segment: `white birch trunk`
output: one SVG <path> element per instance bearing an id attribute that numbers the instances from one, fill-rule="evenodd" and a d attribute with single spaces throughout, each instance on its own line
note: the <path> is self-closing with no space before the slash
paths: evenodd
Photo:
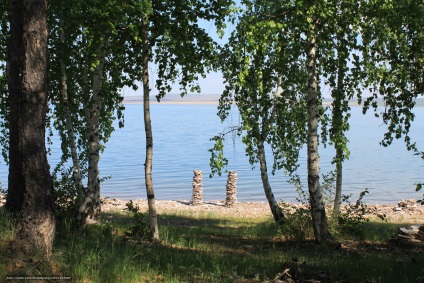
<path id="1" fill-rule="evenodd" d="M 280 223 L 284 220 L 285 216 L 278 204 L 275 198 L 268 178 L 267 167 L 265 152 L 264 147 L 264 143 L 260 137 L 257 141 L 258 152 L 260 164 L 260 169 L 262 182 L 264 191 L 267 199 L 274 219 L 276 223 Z"/>
<path id="2" fill-rule="evenodd" d="M 346 65 L 345 56 L 339 51 L 338 65 L 337 88 L 336 96 L 333 102 L 333 124 L 338 124 L 340 125 L 336 128 L 338 132 L 336 134 L 341 136 L 344 135 L 343 125 L 342 127 L 340 123 L 344 123 L 342 115 L 343 115 L 342 106 L 343 100 L 345 99 L 344 90 L 344 82 Z M 337 218 L 339 216 L 341 203 L 342 189 L 343 164 L 344 158 L 343 153 L 343 149 L 339 143 L 335 143 L 336 155 L 336 180 L 335 195 L 333 209 L 333 218 Z M 340 49 L 345 49 L 345 43 L 342 39 Z"/>
<path id="3" fill-rule="evenodd" d="M 144 116 L 146 139 L 146 148 L 145 171 L 145 180 L 148 203 L 149 219 L 151 239 L 154 241 L 160 240 L 157 220 L 157 215 L 152 177 L 153 140 L 153 138 L 150 114 L 150 102 L 149 98 L 150 94 L 149 79 L 149 72 L 148 68 L 149 58 L 148 17 L 147 15 L 143 17 L 142 31 L 143 53 L 143 70 L 142 78 L 143 84 Z"/>
<path id="4" fill-rule="evenodd" d="M 341 153 L 342 149 L 338 148 L 336 150 L 336 161 L 337 159 L 336 166 L 336 180 L 335 195 L 333 209 L 333 217 L 336 218 L 339 216 L 340 212 L 341 201 L 342 187 L 342 176 L 343 164 L 342 160 L 338 159 L 341 157 Z"/>
<path id="5" fill-rule="evenodd" d="M 88 218 L 95 218 L 99 216 L 100 212 L 100 184 L 99 169 L 98 165 L 99 161 L 99 154 L 100 146 L 99 137 L 100 117 L 102 105 L 102 92 L 103 72 L 105 57 L 105 47 L 103 42 L 100 50 L 99 61 L 93 73 L 92 98 L 91 96 L 92 106 L 88 123 L 88 160 L 89 164 L 88 173 L 88 184 L 86 193 L 79 208 L 76 223 L 77 227 L 85 225 Z M 88 109 L 89 105 L 85 104 L 83 108 Z"/>
<path id="6" fill-rule="evenodd" d="M 319 165 L 318 142 L 318 129 L 319 115 L 318 102 L 319 98 L 318 89 L 318 79 L 316 67 L 316 55 L 317 51 L 316 44 L 316 22 L 307 35 L 308 40 L 307 47 L 307 63 L 308 85 L 308 137 L 307 144 L 308 166 L 308 186 L 310 198 L 311 211 L 315 238 L 316 243 L 332 242 L 333 239 L 330 233 L 327 222 L 326 213 L 319 182 Z"/>
<path id="7" fill-rule="evenodd" d="M 77 152 L 77 148 L 75 140 L 75 137 L 72 125 L 72 119 L 70 114 L 68 96 L 68 90 L 66 68 L 65 63 L 61 59 L 61 81 L 62 93 L 63 109 L 66 123 L 68 140 L 69 144 L 69 149 L 70 149 L 73 166 L 73 179 L 77 188 L 78 195 L 82 195 L 85 191 L 85 188 L 82 182 L 82 176 L 79 164 L 79 161 Z M 60 31 L 60 40 L 63 44 L 63 31 Z M 63 27 L 63 17 L 60 21 Z"/>

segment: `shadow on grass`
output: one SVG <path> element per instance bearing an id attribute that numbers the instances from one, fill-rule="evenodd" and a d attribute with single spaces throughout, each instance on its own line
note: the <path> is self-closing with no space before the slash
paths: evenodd
<path id="1" fill-rule="evenodd" d="M 390 239 L 400 225 L 382 222 L 371 222 L 363 225 L 367 233 L 365 241 L 359 241 L 353 237 L 345 239 L 343 248 L 338 250 L 316 245 L 311 240 L 302 243 L 285 241 L 281 238 L 278 228 L 271 219 L 260 222 L 248 219 L 234 219 L 163 214 L 159 216 L 161 242 L 155 243 L 137 241 L 123 237 L 123 232 L 130 223 L 129 214 L 103 213 L 102 217 L 106 222 L 89 226 L 77 232 L 58 231 L 60 236 L 56 238 L 53 261 L 57 269 L 56 275 L 71 276 L 73 281 L 94 282 L 262 282 L 273 279 L 290 264 L 288 268 L 302 270 L 304 279 L 317 279 L 320 274 L 328 274 L 321 282 L 414 282 L 424 274 L 424 260 L 423 251 L 419 249 L 399 247 L 391 243 Z"/>
<path id="2" fill-rule="evenodd" d="M 247 256 L 241 253 L 229 252 L 229 248 L 224 245 L 218 251 L 212 248 L 210 242 L 206 242 L 200 237 L 192 234 L 192 238 L 182 233 L 183 227 L 173 231 L 182 234 L 178 236 L 168 237 L 160 243 L 153 243 L 139 242 L 125 239 L 122 235 L 116 235 L 106 226 L 88 227 L 69 237 L 62 238 L 57 244 L 58 252 L 64 255 L 65 265 L 69 266 L 69 272 L 78 280 L 87 279 L 99 282 L 228 282 L 236 282 L 240 279 L 244 279 L 248 282 L 260 282 L 258 278 L 267 278 L 277 273 L 280 266 L 280 256 L 267 260 L 262 257 Z M 165 235 L 169 232 L 167 226 L 161 226 L 161 232 Z M 187 219 L 179 219 L 179 221 L 187 221 Z"/>
<path id="3" fill-rule="evenodd" d="M 424 258 L 421 249 L 406 247 L 400 247 L 391 241 L 395 235 L 398 228 L 407 225 L 384 222 L 371 222 L 363 224 L 364 235 L 359 240 L 355 235 L 343 236 L 344 248 L 337 250 L 315 245 L 311 240 L 300 243 L 295 241 L 285 241 L 280 237 L 279 228 L 273 223 L 272 219 L 258 223 L 247 219 L 222 219 L 169 215 L 165 214 L 158 216 L 163 240 L 162 247 L 167 246 L 169 254 L 175 251 L 182 256 L 188 252 L 188 259 L 194 254 L 211 257 L 202 262 L 209 262 L 206 266 L 215 266 L 215 269 L 229 271 L 227 264 L 238 266 L 232 272 L 241 278 L 249 278 L 272 279 L 275 274 L 282 271 L 283 263 L 292 262 L 306 263 L 322 270 L 329 270 L 338 278 L 350 278 L 353 282 L 367 280 L 379 282 L 404 282 L 415 281 L 424 271 L 419 268 L 420 265 L 424 266 Z M 200 268 L 204 272 L 220 273 L 215 270 Z"/>

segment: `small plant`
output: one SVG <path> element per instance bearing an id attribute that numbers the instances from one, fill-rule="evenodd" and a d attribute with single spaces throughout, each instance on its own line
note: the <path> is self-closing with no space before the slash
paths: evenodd
<path id="1" fill-rule="evenodd" d="M 376 214 L 381 220 L 385 220 L 386 215 L 377 213 L 376 208 L 372 208 L 365 204 L 363 200 L 364 196 L 370 192 L 366 189 L 360 193 L 359 197 L 354 204 L 349 203 L 349 199 L 353 194 L 347 196 L 345 195 L 342 196 L 342 202 L 348 203 L 345 207 L 345 211 L 339 214 L 338 221 L 339 227 L 343 230 L 359 237 L 364 236 L 364 225 L 362 224 L 369 222 L 369 219 L 364 216 L 371 214 Z"/>
<path id="2" fill-rule="evenodd" d="M 60 162 L 56 167 L 52 173 L 54 188 L 56 209 L 58 214 L 58 217 L 62 219 L 73 219 L 77 211 L 80 204 L 81 200 L 85 193 L 78 189 L 77 185 L 74 178 L 73 173 L 74 168 L 72 166 L 67 168 L 65 166 L 65 161 Z M 87 174 L 87 169 L 85 166 L 81 166 L 80 168 L 83 179 Z M 100 184 L 106 180 L 111 178 L 109 175 L 100 179 Z M 82 164 L 86 164 L 83 161 Z"/>
<path id="3" fill-rule="evenodd" d="M 283 237 L 288 240 L 296 242 L 302 242 L 309 238 L 313 238 L 313 231 L 311 214 L 309 204 L 303 204 L 297 207 L 293 207 L 290 203 L 280 202 L 280 206 L 286 217 L 285 221 L 280 227 L 281 232 Z"/>
<path id="4" fill-rule="evenodd" d="M 6 212 L 6 208 L 4 206 L 0 206 L 0 242 L 2 242 L 7 238 L 10 236 L 14 236 L 16 234 L 18 218 L 14 217 L 11 213 Z M 7 198 L 7 189 L 2 188 L 0 182 L 0 201 L 2 201 Z"/>
<path id="5" fill-rule="evenodd" d="M 298 197 L 296 199 L 299 203 L 308 204 L 309 204 L 309 197 L 307 193 L 305 191 L 299 175 L 295 174 L 291 176 L 291 177 L 288 181 L 288 183 L 292 184 L 295 188 L 296 192 L 298 193 Z"/>
<path id="6" fill-rule="evenodd" d="M 53 174 L 54 189 L 55 193 L 56 201 L 56 209 L 58 213 L 59 218 L 67 219 L 73 217 L 77 208 L 77 202 L 78 192 L 74 181 L 72 175 L 72 167 L 66 169 L 57 167 Z M 60 173 L 60 177 L 58 176 Z"/>
<path id="7" fill-rule="evenodd" d="M 335 187 L 336 171 L 331 171 L 326 174 L 321 174 L 322 181 L 320 186 L 324 202 L 327 205 L 331 204 L 334 200 L 335 192 Z M 288 182 L 293 185 L 298 194 L 297 201 L 301 203 L 309 203 L 309 196 L 305 191 L 302 183 L 298 175 L 293 175 Z"/>
<path id="8" fill-rule="evenodd" d="M 295 207 L 289 203 L 281 202 L 279 204 L 286 217 L 283 224 L 280 227 L 282 235 L 285 239 L 296 242 L 302 242 L 309 238 L 313 237 L 313 231 L 311 214 L 310 209 L 309 198 L 303 188 L 303 185 L 298 175 L 293 175 L 288 182 L 294 185 L 299 197 L 295 199 L 301 204 Z"/>
<path id="9" fill-rule="evenodd" d="M 140 240 L 149 240 L 150 236 L 150 231 L 149 224 L 147 220 L 146 215 L 140 212 L 140 209 L 138 205 L 134 204 L 132 200 L 130 200 L 130 201 L 126 203 L 126 209 L 131 215 L 132 213 L 131 224 L 125 234 L 128 237 L 136 238 Z"/>
<path id="10" fill-rule="evenodd" d="M 335 193 L 336 171 L 331 171 L 326 174 L 321 174 L 322 179 L 321 188 L 322 193 L 324 202 L 326 206 L 330 206 L 334 201 L 335 195 Z"/>

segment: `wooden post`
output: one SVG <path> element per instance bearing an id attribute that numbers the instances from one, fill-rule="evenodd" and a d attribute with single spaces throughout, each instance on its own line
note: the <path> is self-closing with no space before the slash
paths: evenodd
<path id="1" fill-rule="evenodd" d="M 194 174 L 193 181 L 193 187 L 192 200 L 191 204 L 195 206 L 204 204 L 203 203 L 203 180 L 202 171 L 200 170 L 193 170 Z"/>
<path id="2" fill-rule="evenodd" d="M 230 170 L 228 176 L 228 178 L 226 188 L 226 199 L 225 206 L 229 207 L 234 205 L 237 201 L 236 195 L 237 191 L 236 183 L 238 178 L 235 170 Z"/>

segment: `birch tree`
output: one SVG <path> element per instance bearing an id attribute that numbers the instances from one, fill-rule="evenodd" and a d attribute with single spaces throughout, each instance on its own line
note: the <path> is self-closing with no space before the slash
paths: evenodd
<path id="1" fill-rule="evenodd" d="M 340 80 L 347 76 L 345 67 L 348 55 L 344 54 L 343 43 L 337 53 L 335 42 L 343 42 L 348 39 L 340 37 L 337 41 L 333 39 L 337 34 L 336 25 L 332 22 L 342 13 L 336 14 L 338 3 L 329 1 L 320 1 L 316 2 L 302 1 L 293 2 L 289 1 L 282 2 L 274 1 L 245 1 L 246 10 L 250 12 L 252 16 L 246 25 L 253 28 L 239 29 L 240 37 L 246 37 L 248 44 L 239 39 L 232 41 L 231 45 L 243 44 L 247 46 L 240 54 L 238 61 L 244 63 L 245 57 L 249 68 L 233 71 L 233 77 L 244 79 L 249 72 L 257 72 L 244 81 L 240 79 L 231 85 L 230 80 L 230 89 L 236 93 L 246 91 L 242 97 L 256 105 L 261 105 L 261 101 L 254 97 L 265 97 L 261 92 L 262 85 L 265 81 L 274 85 L 280 84 L 283 88 L 281 97 L 290 97 L 285 101 L 291 103 L 290 107 L 301 107 L 292 105 L 307 103 L 307 129 L 302 133 L 297 135 L 298 141 L 302 140 L 302 136 L 307 135 L 308 177 L 309 198 L 313 223 L 315 238 L 318 243 L 333 242 L 333 238 L 330 234 L 319 179 L 319 160 L 318 145 L 319 139 L 318 126 L 324 113 L 321 90 L 319 89 L 320 81 L 327 75 L 331 74 L 329 81 L 334 82 L 334 87 L 340 90 L 344 87 L 337 84 L 333 78 L 337 78 L 338 62 L 340 66 Z M 337 142 L 337 146 L 346 144 L 343 134 L 345 128 L 333 127 L 334 133 L 333 138 L 340 135 L 342 142 Z M 321 61 L 325 62 L 328 56 L 333 56 L 339 54 L 339 61 L 335 60 L 331 66 L 322 66 Z M 260 31 L 260 36 L 254 36 L 252 29 L 262 22 L 266 29 Z M 287 130 L 276 122 L 275 128 L 280 127 L 281 132 L 269 133 L 273 137 Z M 295 147 L 287 148 L 279 141 L 280 145 L 288 152 L 299 150 Z M 251 107 L 251 110 L 262 112 L 262 116 L 270 107 L 264 109 Z M 340 95 L 335 95 L 343 102 L 346 93 L 339 91 Z M 263 45 L 269 48 L 262 57 L 259 53 L 264 50 Z M 292 93 L 304 100 L 290 99 Z M 255 117 L 260 124 L 265 124 L 262 118 Z M 333 122 L 338 123 L 343 115 L 339 115 Z M 222 146 L 222 141 L 214 148 L 219 150 Z M 302 117 L 296 116 L 297 122 L 301 123 Z M 344 112 L 343 108 L 335 107 L 340 112 Z M 271 38 L 268 33 L 272 33 L 277 37 Z M 278 76 L 282 79 L 281 83 L 277 83 Z M 276 65 L 271 64 L 273 60 L 277 61 Z M 263 66 L 270 66 L 270 71 Z M 243 121 L 248 121 L 241 114 Z M 278 29 L 272 29 L 276 24 Z M 223 162 L 214 162 L 219 165 Z M 348 40 L 352 37 L 349 33 Z M 223 155 L 214 154 L 219 157 Z M 269 85 L 267 89 L 269 94 Z"/>
<path id="2" fill-rule="evenodd" d="M 55 79 L 51 89 L 55 115 L 55 126 L 61 134 L 63 155 L 63 162 L 71 156 L 73 164 L 73 177 L 77 190 L 77 210 L 75 214 L 75 223 L 76 227 L 84 226 L 88 218 L 96 218 L 100 213 L 100 171 L 98 166 L 100 154 L 113 130 L 112 123 L 116 118 L 122 118 L 123 104 L 118 90 L 125 85 L 132 85 L 133 81 L 128 74 L 128 56 L 130 48 L 128 43 L 132 39 L 120 30 L 126 30 L 128 16 L 123 6 L 114 1 L 101 3 L 84 1 L 69 3 L 62 1 L 52 6 L 52 45 L 51 59 L 52 63 L 51 78 Z M 82 184 L 84 168 L 87 168 L 87 187 Z"/>
<path id="3" fill-rule="evenodd" d="M 312 217 L 315 239 L 318 243 L 327 242 L 333 240 L 328 227 L 326 213 L 319 181 L 319 165 L 318 142 L 318 126 L 320 114 L 319 109 L 321 97 L 318 88 L 317 55 L 317 48 L 318 26 L 321 19 L 313 15 L 307 18 L 309 25 L 306 37 L 307 41 L 306 49 L 307 63 L 306 61 L 308 95 L 307 99 L 308 107 L 308 134 L 307 147 L 308 169 L 308 185 Z"/>
<path id="4" fill-rule="evenodd" d="M 416 99 L 424 94 L 424 50 L 423 46 L 424 38 L 424 24 L 423 13 L 424 7 L 422 1 L 411 0 L 405 1 L 378 0 L 366 2 L 364 6 L 364 18 L 361 26 L 363 43 L 361 51 L 363 56 L 364 86 L 368 88 L 371 95 L 364 100 L 364 113 L 371 107 L 375 110 L 377 116 L 381 116 L 388 129 L 381 143 L 384 147 L 390 145 L 394 139 L 398 139 L 403 137 L 408 150 L 415 148 L 415 144 L 411 139 L 409 135 L 411 124 L 414 120 L 413 108 L 416 103 Z M 384 103 L 384 111 L 379 111 L 377 98 L 382 98 Z"/>
<path id="5" fill-rule="evenodd" d="M 363 22 L 361 26 L 363 43 L 361 50 L 363 57 L 364 85 L 372 95 L 363 100 L 364 113 L 371 108 L 377 117 L 381 117 L 383 121 L 387 126 L 387 130 L 381 142 L 382 146 L 388 146 L 396 139 L 403 138 L 407 149 L 415 151 L 418 156 L 423 154 L 416 146 L 416 142 L 411 139 L 409 132 L 415 117 L 413 110 L 417 98 L 424 95 L 424 4 L 417 0 L 399 1 L 385 0 L 367 1 L 364 7 Z M 383 111 L 379 109 L 378 98 L 383 100 Z M 422 184 L 417 184 L 417 191 L 421 188 Z"/>
<path id="6" fill-rule="evenodd" d="M 149 63 L 154 63 L 157 67 L 156 79 L 155 85 L 158 91 L 157 100 L 160 101 L 172 88 L 172 84 L 179 84 L 181 96 L 191 92 L 201 91 L 197 82 L 199 76 L 204 77 L 207 72 L 213 68 L 217 57 L 216 44 L 204 29 L 199 26 L 199 21 L 204 21 L 216 25 L 218 30 L 223 30 L 224 20 L 232 1 L 228 0 L 212 1 L 180 1 L 178 3 L 172 2 L 142 0 L 133 2 L 135 16 L 132 23 L 135 27 L 133 35 L 133 48 L 141 51 L 136 62 L 141 71 L 137 77 L 143 84 L 144 118 L 146 137 L 146 146 L 145 167 L 144 171 L 149 214 L 151 240 L 160 240 L 159 235 L 152 174 L 153 154 L 153 130 L 151 125 L 150 100 Z"/>
<path id="7" fill-rule="evenodd" d="M 297 97 L 302 97 L 307 109 L 307 128 L 293 139 L 299 141 L 307 135 L 306 139 L 308 158 L 308 181 L 309 195 L 315 238 L 317 243 L 333 242 L 328 226 L 319 180 L 318 128 L 319 119 L 323 112 L 321 102 L 321 94 L 319 90 L 318 53 L 317 41 L 320 35 L 320 28 L 325 17 L 329 18 L 324 3 L 311 3 L 307 1 L 298 1 L 294 3 L 287 1 L 283 3 L 276 1 L 246 1 L 245 3 L 248 9 L 253 6 L 255 17 L 261 19 L 263 18 L 274 24 L 278 23 L 281 36 L 274 39 L 280 43 L 271 48 L 264 58 L 283 58 L 273 70 L 274 74 L 268 72 L 263 77 L 274 85 L 278 82 L 275 78 L 281 76 L 282 80 L 281 86 L 286 87 L 282 92 L 282 96 L 293 94 Z M 284 149 L 284 153 L 296 156 L 299 147 L 289 148 L 279 140 L 280 146 Z M 275 121 L 275 127 L 281 131 L 273 133 L 274 138 L 285 131 L 286 124 Z M 252 44 L 265 44 L 260 37 L 251 37 Z M 264 66 L 260 64 L 252 64 L 252 68 L 260 72 Z M 286 99 L 286 103 L 290 103 L 291 107 L 296 107 L 296 99 Z M 301 124 L 302 118 L 297 117 L 297 121 Z M 249 38 L 250 34 L 248 32 L 243 35 Z M 251 21 L 253 27 L 257 21 Z M 285 113 L 279 114 L 284 117 Z M 274 79 L 269 77 L 274 75 Z"/>
<path id="8" fill-rule="evenodd" d="M 176 81 L 180 82 L 182 95 L 190 91 L 198 91 L 199 87 L 195 82 L 199 76 L 203 76 L 212 63 L 216 53 L 214 49 L 215 44 L 204 29 L 199 27 L 198 20 L 216 22 L 220 26 L 231 1 L 192 2 L 186 1 L 177 3 L 152 1 L 132 1 L 123 3 L 112 0 L 104 3 L 93 1 L 84 1 L 73 3 L 62 2 L 62 6 L 58 8 L 57 19 L 62 17 L 64 21 L 57 20 L 57 27 L 63 25 L 63 31 L 57 28 L 56 33 L 60 47 L 59 51 L 63 50 L 60 57 L 53 57 L 57 67 L 55 74 L 61 74 L 62 85 L 57 85 L 57 98 L 64 97 L 68 106 L 58 108 L 57 117 L 69 117 L 55 121 L 61 129 L 71 129 L 65 124 L 72 120 L 73 129 L 77 129 L 77 144 L 84 154 L 79 154 L 80 161 L 88 159 L 88 186 L 83 190 L 77 221 L 82 225 L 87 217 L 92 217 L 99 206 L 99 186 L 98 153 L 102 146 L 100 142 L 106 142 L 112 130 L 113 112 L 117 110 L 118 118 L 122 118 L 122 105 L 117 90 L 125 85 L 134 86 L 136 80 L 142 81 L 145 101 L 144 108 L 146 124 L 146 157 L 145 168 L 146 188 L 148 197 L 152 239 L 159 240 L 154 202 L 154 192 L 151 177 L 153 146 L 149 106 L 150 89 L 148 64 L 150 60 L 158 66 L 158 70 L 156 85 L 159 91 L 158 100 L 165 95 Z M 72 133 L 68 130 L 68 137 L 64 136 L 66 132 L 62 130 L 62 140 L 66 141 L 64 148 L 69 155 L 68 139 L 72 145 Z M 70 117 L 62 112 L 68 108 L 73 115 Z M 81 170 L 74 161 L 74 173 Z M 63 105 L 62 99 L 56 99 L 56 105 Z M 80 184 L 78 176 L 75 183 Z M 70 81 L 71 76 L 75 81 Z"/>
<path id="9" fill-rule="evenodd" d="M 152 177 L 153 149 L 153 137 L 150 113 L 150 90 L 149 77 L 150 43 L 149 39 L 150 19 L 152 12 L 152 7 L 148 5 L 142 17 L 141 35 L 142 45 L 142 71 L 143 93 L 143 109 L 145 130 L 146 148 L 146 154 L 144 166 L 145 166 L 145 183 L 148 202 L 149 221 L 150 229 L 150 236 L 152 240 L 159 240 L 159 232 L 158 228 L 157 215 Z"/>
<path id="10" fill-rule="evenodd" d="M 360 28 L 359 24 L 363 16 L 358 11 L 358 6 L 361 7 L 362 3 L 357 1 L 345 0 L 347 1 L 334 1 L 332 5 L 332 10 L 333 20 L 328 22 L 323 28 L 321 44 L 324 48 L 320 57 L 320 66 L 323 78 L 323 82 L 330 90 L 330 94 L 333 99 L 331 111 L 331 123 L 329 126 L 329 138 L 334 147 L 336 152 L 333 162 L 336 166 L 336 178 L 335 195 L 333 207 L 333 217 L 337 218 L 339 214 L 340 210 L 342 191 L 343 162 L 349 158 L 350 153 L 347 144 L 349 142 L 345 134 L 349 129 L 350 108 L 349 103 L 350 100 L 361 95 L 362 91 L 360 71 L 360 53 L 359 49 L 360 41 Z"/>
<path id="11" fill-rule="evenodd" d="M 284 23 L 277 21 L 268 15 L 270 10 L 275 7 L 251 2 L 245 2 L 246 7 L 236 20 L 238 25 L 224 48 L 221 61 L 223 73 L 226 83 L 226 88 L 220 99 L 219 110 L 219 115 L 222 121 L 227 118 L 231 110 L 231 106 L 234 102 L 241 117 L 241 123 L 237 128 L 237 132 L 246 146 L 246 153 L 251 164 L 259 163 L 264 193 L 268 201 L 274 220 L 278 223 L 282 222 L 285 217 L 274 196 L 269 180 L 265 148 L 266 143 L 271 147 L 273 154 L 273 174 L 279 169 L 283 169 L 289 173 L 293 173 L 298 166 L 297 161 L 300 148 L 305 143 L 306 110 L 303 93 L 295 91 L 301 88 L 305 74 L 294 68 L 287 67 L 292 71 L 290 78 L 285 66 L 297 64 L 289 60 L 294 55 L 285 51 L 296 44 L 296 39 L 286 32 Z M 212 172 L 220 174 L 223 163 L 220 159 L 223 155 L 223 144 L 224 134 L 213 138 L 216 143 L 212 150 L 211 162 Z"/>

